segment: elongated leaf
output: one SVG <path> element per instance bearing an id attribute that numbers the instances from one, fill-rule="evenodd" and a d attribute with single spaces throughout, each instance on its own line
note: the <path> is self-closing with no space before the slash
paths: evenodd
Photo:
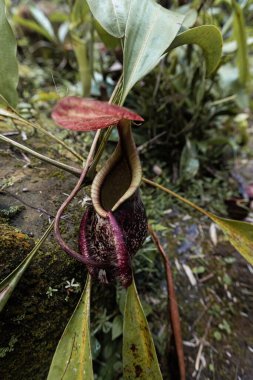
<path id="1" fill-rule="evenodd" d="M 125 119 L 135 121 L 144 121 L 141 117 L 126 108 L 104 102 L 91 99 L 75 97 L 67 97 L 60 100 L 55 107 L 52 113 L 52 117 L 57 124 L 65 128 L 80 131 L 90 131 L 105 128 L 115 124 L 118 124 L 120 120 Z"/>
<path id="2" fill-rule="evenodd" d="M 195 9 L 190 9 L 185 15 L 185 17 L 183 21 L 182 28 L 186 28 L 187 29 L 193 27 L 193 26 L 196 22 L 197 21 L 198 13 Z"/>
<path id="3" fill-rule="evenodd" d="M 32 6 L 29 8 L 34 18 L 43 29 L 47 32 L 50 37 L 50 38 L 52 41 L 56 41 L 57 39 L 55 35 L 53 27 L 50 21 L 47 17 L 38 7 Z"/>
<path id="4" fill-rule="evenodd" d="M 235 1 L 237 0 L 232 0 L 232 6 L 234 11 L 233 20 L 233 31 L 235 39 L 236 39 L 238 48 L 237 53 L 237 63 L 238 65 L 240 82 L 246 86 L 249 75 L 249 68 L 248 55 L 247 42 L 246 27 L 243 14 L 243 11 L 240 5 Z"/>
<path id="5" fill-rule="evenodd" d="M 66 38 L 69 31 L 69 23 L 67 22 L 65 22 L 61 24 L 58 30 L 57 35 L 58 38 L 60 42 L 61 43 L 63 44 Z"/>
<path id="6" fill-rule="evenodd" d="M 195 27 L 177 35 L 170 47 L 169 50 L 185 44 L 197 44 L 202 48 L 204 56 L 206 61 L 207 75 L 211 74 L 217 67 L 219 63 L 221 57 L 222 49 L 222 38 L 221 34 L 219 30 L 216 26 L 212 25 L 202 25 L 204 26 Z"/>
<path id="7" fill-rule="evenodd" d="M 162 377 L 159 366 L 153 341 L 138 295 L 134 281 L 127 291 L 125 310 L 123 332 L 123 376 L 124 380 L 131 380 L 135 379 L 144 380 L 160 380 Z"/>
<path id="8" fill-rule="evenodd" d="M 184 19 L 184 15 L 172 12 L 162 7 L 153 0 L 144 1 L 132 0 L 128 15 L 125 34 L 124 53 L 124 60 L 123 69 L 124 81 L 122 98 L 124 100 L 130 90 L 138 81 L 152 70 L 159 62 L 163 54 L 169 47 L 179 31 Z"/>
<path id="9" fill-rule="evenodd" d="M 124 63 L 123 67 L 124 81 L 122 99 L 124 100 L 132 87 L 137 82 L 155 67 L 160 60 L 162 55 L 170 45 L 180 29 L 185 16 L 168 10 L 162 7 L 153 0 L 139 1 L 141 0 L 107 0 L 103 1 L 103 7 L 100 0 L 88 0 L 87 1 L 94 16 L 107 32 L 118 38 L 125 37 L 124 42 Z"/>
<path id="10" fill-rule="evenodd" d="M 6 15 L 6 9 L 4 0 L 0 0 L 0 93 L 14 108 L 16 105 L 18 97 L 16 89 L 18 82 L 18 66 L 16 56 L 16 41 L 12 30 L 7 20 Z"/>
<path id="11" fill-rule="evenodd" d="M 102 41 L 108 49 L 114 49 L 120 44 L 120 40 L 117 38 L 111 35 L 104 29 L 102 27 L 95 19 L 94 21 L 94 26 L 96 30 L 97 33 Z"/>
<path id="12" fill-rule="evenodd" d="M 233 220 L 228 219 L 219 217 L 212 213 L 207 211 L 190 201 L 169 189 L 162 186 L 156 183 L 145 178 L 142 178 L 144 182 L 161 190 L 175 197 L 186 204 L 212 219 L 222 230 L 228 238 L 230 242 L 245 259 L 253 266 L 253 224 L 245 222 Z"/>
<path id="13" fill-rule="evenodd" d="M 54 380 L 58 379 L 67 380 L 93 380 L 92 357 L 90 343 L 90 328 L 89 324 L 90 314 L 90 295 L 91 283 L 90 276 L 88 276 L 85 288 L 78 304 L 59 342 L 53 358 L 47 380 Z"/>
<path id="14" fill-rule="evenodd" d="M 14 15 L 13 19 L 15 23 L 20 25 L 30 30 L 39 34 L 47 39 L 47 40 L 52 41 L 52 39 L 49 33 L 35 21 L 24 18 L 17 15 Z"/>
<path id="15" fill-rule="evenodd" d="M 208 212 L 210 218 L 219 225 L 222 230 L 227 236 L 230 242 L 245 259 L 253 266 L 253 225 L 249 223 L 240 221 L 233 220 L 222 218 Z"/>
<path id="16" fill-rule="evenodd" d="M 90 63 L 88 57 L 88 46 L 85 40 L 84 40 L 80 38 L 72 31 L 71 32 L 71 37 L 73 49 L 77 60 L 79 71 L 79 73 L 82 85 L 82 95 L 85 96 L 90 96 L 91 80 L 92 79 L 91 72 Z"/>
<path id="17" fill-rule="evenodd" d="M 107 32 L 115 37 L 120 38 L 124 37 L 125 33 L 126 24 L 130 5 L 132 0 L 103 0 L 103 6 L 101 6 L 101 0 L 86 0 L 90 8 L 92 13 L 97 20 Z"/>
<path id="18" fill-rule="evenodd" d="M 82 23 L 85 22 L 88 17 L 90 13 L 89 11 L 89 7 L 86 0 L 75 0 L 75 1 L 72 7 L 70 16 L 71 24 L 71 29 L 76 27 Z"/>
<path id="19" fill-rule="evenodd" d="M 38 242 L 33 249 L 28 255 L 10 275 L 3 280 L 0 284 L 0 312 L 2 311 L 7 302 L 22 276 L 39 249 L 46 239 L 53 228 L 53 222 L 52 222 L 42 237 Z"/>

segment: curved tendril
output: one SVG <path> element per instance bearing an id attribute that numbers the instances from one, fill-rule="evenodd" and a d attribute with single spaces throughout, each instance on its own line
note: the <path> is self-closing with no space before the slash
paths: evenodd
<path id="1" fill-rule="evenodd" d="M 56 240 L 64 251 L 77 260 L 87 265 L 91 265 L 93 266 L 100 267 L 103 265 L 91 260 L 87 259 L 77 252 L 70 247 L 64 240 L 61 235 L 60 228 L 60 221 L 63 213 L 65 209 L 70 203 L 75 196 L 76 196 L 79 191 L 88 172 L 93 159 L 93 154 L 95 150 L 97 142 L 99 136 L 97 132 L 95 137 L 89 154 L 85 165 L 81 173 L 81 175 L 77 183 L 71 193 L 62 204 L 58 210 L 55 218 L 54 227 L 54 232 Z"/>

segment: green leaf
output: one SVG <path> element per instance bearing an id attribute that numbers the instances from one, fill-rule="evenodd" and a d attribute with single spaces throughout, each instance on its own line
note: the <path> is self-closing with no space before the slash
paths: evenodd
<path id="1" fill-rule="evenodd" d="M 217 67 L 220 61 L 221 56 L 222 52 L 222 36 L 219 30 L 216 26 L 212 25 L 202 25 L 204 26 L 195 27 L 177 35 L 177 36 L 172 43 L 169 49 L 169 51 L 179 46 L 186 44 L 195 44 L 199 45 L 202 49 L 205 57 L 206 63 L 207 75 L 210 75 Z"/>
<path id="2" fill-rule="evenodd" d="M 37 22 L 47 33 L 50 37 L 51 42 L 52 41 L 56 41 L 57 39 L 55 35 L 53 27 L 50 21 L 42 11 L 38 8 L 34 6 L 30 6 L 29 8 L 32 15 Z"/>
<path id="3" fill-rule="evenodd" d="M 89 7 L 86 1 L 84 0 L 76 0 L 73 5 L 71 11 L 70 17 L 71 23 L 71 29 L 74 28 L 78 26 L 82 23 L 86 21 L 88 21 L 88 16 L 90 15 L 89 8 Z"/>
<path id="4" fill-rule="evenodd" d="M 11 272 L 9 276 L 6 277 L 0 284 L 0 312 L 2 311 L 7 302 L 18 283 L 27 268 L 39 249 L 46 239 L 53 228 L 54 222 L 52 222 L 42 237 L 35 246 L 25 259 L 23 260 L 15 270 Z"/>
<path id="5" fill-rule="evenodd" d="M 85 0 L 76 0 L 73 5 L 71 9 L 70 18 L 70 23 L 69 30 L 70 28 L 71 41 L 78 65 L 78 69 L 82 85 L 82 96 L 87 97 L 90 95 L 91 81 L 92 80 L 91 65 L 89 57 L 89 48 L 88 43 L 89 37 L 88 29 L 90 28 L 91 20 L 91 16 L 88 4 Z M 82 25 L 89 26 L 85 33 L 84 32 L 80 33 L 79 27 Z"/>
<path id="6" fill-rule="evenodd" d="M 246 27 L 243 14 L 243 11 L 240 5 L 234 0 L 232 0 L 232 5 L 234 13 L 233 16 L 233 31 L 235 39 L 237 42 L 238 49 L 237 52 L 237 66 L 238 64 L 240 82 L 244 85 L 246 85 L 249 77 L 249 66 L 248 57 L 247 40 Z"/>
<path id="7" fill-rule="evenodd" d="M 92 358 L 90 340 L 90 298 L 91 282 L 89 274 L 88 276 L 85 287 L 79 302 L 59 342 L 53 358 L 47 380 L 54 380 L 58 379 L 71 380 L 81 380 L 85 379 L 89 380 L 93 380 Z"/>
<path id="8" fill-rule="evenodd" d="M 6 9 L 4 0 L 0 0 L 0 64 L 0 94 L 15 108 L 18 99 L 17 90 L 16 90 L 18 82 L 18 66 L 16 56 L 16 40 L 14 36 L 13 32 L 8 22 L 6 15 Z"/>
<path id="9" fill-rule="evenodd" d="M 123 376 L 124 380 L 131 380 L 135 379 L 144 380 L 162 380 L 162 376 L 160 370 L 152 337 L 137 293 L 134 281 L 127 291 L 124 320 L 123 333 Z"/>
<path id="10" fill-rule="evenodd" d="M 23 18 L 17 15 L 14 15 L 13 19 L 15 23 L 16 23 L 30 30 L 39 34 L 44 37 L 48 40 L 52 42 L 52 39 L 50 35 L 47 31 L 34 21 Z"/>
<path id="11" fill-rule="evenodd" d="M 120 315 L 116 315 L 112 323 L 112 340 L 114 340 L 120 336 L 122 336 L 121 335 L 123 331 L 123 323 L 122 316 Z"/>
<path id="12" fill-rule="evenodd" d="M 198 13 L 196 10 L 197 9 L 190 9 L 185 15 L 185 17 L 183 21 L 182 27 L 187 28 L 187 29 L 193 27 L 193 26 L 196 22 L 197 21 Z"/>
<path id="13" fill-rule="evenodd" d="M 91 81 L 92 77 L 91 76 L 91 70 L 88 55 L 88 47 L 86 41 L 80 38 L 72 31 L 71 34 L 71 39 L 74 52 L 77 60 L 79 72 L 80 77 L 82 85 L 82 93 L 83 97 L 87 97 L 90 95 Z"/>
<path id="14" fill-rule="evenodd" d="M 228 238 L 230 242 L 245 259 L 253 266 L 253 224 L 245 222 L 223 218 L 219 217 L 214 214 L 210 212 L 205 210 L 187 199 L 167 188 L 143 177 L 144 182 L 153 186 L 175 197 L 189 206 L 195 209 L 203 214 L 207 216 L 217 224 L 225 234 Z"/>
<path id="15" fill-rule="evenodd" d="M 60 43 L 63 44 L 69 31 L 69 23 L 67 22 L 65 22 L 61 24 L 58 30 L 57 35 Z"/>
<path id="16" fill-rule="evenodd" d="M 119 45 L 120 41 L 119 39 L 111 35 L 104 29 L 102 27 L 95 19 L 94 22 L 95 20 L 94 24 L 96 31 L 102 41 L 108 49 L 114 49 Z"/>
<path id="17" fill-rule="evenodd" d="M 117 38 L 121 38 L 125 36 L 125 31 L 129 9 L 132 0 L 103 0 L 103 6 L 101 6 L 101 0 L 86 0 L 89 6 L 92 13 L 97 20 L 107 32 Z"/>
<path id="18" fill-rule="evenodd" d="M 218 217 L 213 214 L 208 212 L 210 218 L 219 225 L 219 226 L 226 235 L 230 242 L 245 259 L 253 266 L 253 225 L 249 223 L 245 222 L 227 219 Z"/>
<path id="19" fill-rule="evenodd" d="M 222 335 L 217 329 L 213 334 L 214 338 L 218 341 L 221 341 L 222 337 Z"/>
<path id="20" fill-rule="evenodd" d="M 182 180 L 187 180 L 191 179 L 195 177 L 199 170 L 199 161 L 197 157 L 196 146 L 195 144 L 188 139 L 187 139 L 184 147 L 181 154 L 180 161 L 180 176 Z"/>
<path id="21" fill-rule="evenodd" d="M 124 81 L 122 99 L 124 100 L 131 89 L 137 82 L 154 68 L 160 60 L 163 54 L 173 41 L 181 27 L 185 16 L 178 13 L 172 12 L 162 7 L 153 0 L 139 1 L 141 0 L 107 0 L 103 1 L 103 8 L 100 0 L 87 0 L 93 15 L 106 31 L 115 37 L 120 38 L 125 37 L 124 42 L 124 62 L 123 69 Z"/>
<path id="22" fill-rule="evenodd" d="M 143 77 L 151 71 L 159 62 L 163 54 L 169 47 L 179 31 L 184 19 L 184 15 L 169 11 L 158 4 L 153 0 L 146 1 L 132 0 L 128 15 L 125 33 L 123 74 L 123 91 L 122 98 L 124 100 L 131 88 Z"/>

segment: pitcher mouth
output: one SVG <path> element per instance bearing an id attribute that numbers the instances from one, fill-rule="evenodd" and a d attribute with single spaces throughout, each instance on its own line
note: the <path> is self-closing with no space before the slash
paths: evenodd
<path id="1" fill-rule="evenodd" d="M 118 126 L 119 141 L 117 146 L 112 155 L 104 165 L 102 169 L 98 173 L 94 179 L 91 189 L 91 196 L 94 207 L 99 216 L 106 218 L 109 211 L 114 212 L 117 208 L 134 194 L 140 185 L 142 173 L 140 161 L 131 130 L 131 122 L 122 119 Z"/>

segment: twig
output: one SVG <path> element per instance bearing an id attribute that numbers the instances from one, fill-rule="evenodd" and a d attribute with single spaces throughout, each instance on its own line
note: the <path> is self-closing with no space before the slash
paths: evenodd
<path id="1" fill-rule="evenodd" d="M 45 210 L 45 209 L 33 206 L 30 204 L 26 202 L 22 199 L 16 195 L 8 191 L 4 190 L 0 190 L 0 193 L 5 194 L 14 198 L 20 202 L 21 203 L 28 207 L 38 211 L 39 212 L 44 214 L 52 218 L 54 218 L 56 217 Z"/>
<path id="2" fill-rule="evenodd" d="M 159 251 L 163 258 L 166 274 L 167 286 L 169 298 L 169 311 L 171 322 L 172 329 L 174 337 L 176 347 L 178 363 L 180 375 L 180 380 L 186 380 L 186 375 L 184 357 L 182 337 L 181 331 L 179 311 L 174 288 L 173 277 L 169 259 L 164 250 L 157 236 L 149 224 L 149 232 L 155 245 L 156 245 Z"/>
<path id="3" fill-rule="evenodd" d="M 39 159 L 57 167 L 66 171 L 70 173 L 78 176 L 81 174 L 82 170 L 78 168 L 73 167 L 57 161 L 41 154 L 29 148 L 24 145 L 17 142 L 7 137 L 0 134 L 0 140 L 4 141 L 20 149 L 20 150 L 30 154 Z"/>
<path id="4" fill-rule="evenodd" d="M 190 331 L 194 331 L 193 330 L 198 322 L 201 320 L 208 311 L 210 308 L 212 304 L 212 302 L 209 302 L 208 305 L 203 304 L 203 301 L 201 304 L 204 308 L 204 309 L 198 316 L 195 320 L 190 327 Z"/>
<path id="5" fill-rule="evenodd" d="M 200 340 L 200 344 L 197 355 L 195 363 L 195 367 L 196 371 L 199 371 L 200 367 L 200 361 L 202 353 L 204 346 L 206 343 L 206 339 L 211 325 L 212 319 L 213 317 L 211 316 L 208 321 L 206 327 L 203 337 Z"/>
<path id="6" fill-rule="evenodd" d="M 5 132 L 1 134 L 4 136 L 8 136 L 6 137 L 10 136 L 19 135 L 19 132 L 17 131 L 8 131 L 10 132 Z"/>
<path id="7" fill-rule="evenodd" d="M 167 132 L 165 131 L 163 132 L 162 132 L 151 139 L 138 147 L 137 146 L 137 151 L 140 152 L 141 152 L 150 145 L 157 141 L 160 138 L 165 135 L 166 135 Z"/>
<path id="8" fill-rule="evenodd" d="M 14 108 L 11 107 L 12 113 L 7 110 L 2 110 L 1 109 L 0 114 L 5 117 L 8 117 L 15 120 L 15 121 L 25 125 L 29 127 L 37 129 L 48 136 L 62 146 L 71 153 L 77 158 L 81 161 L 83 161 L 83 157 L 80 155 L 70 147 L 61 140 L 56 137 L 56 136 L 52 134 L 39 124 L 37 122 L 35 123 L 30 122 L 19 115 Z"/>

